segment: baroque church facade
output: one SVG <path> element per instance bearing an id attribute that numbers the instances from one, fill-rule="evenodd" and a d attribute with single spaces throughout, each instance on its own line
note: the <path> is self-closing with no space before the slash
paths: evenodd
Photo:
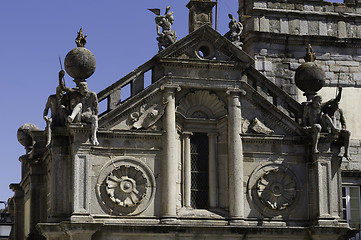
<path id="1" fill-rule="evenodd" d="M 63 72 L 59 74 L 59 98 L 49 97 L 49 106 L 44 116 L 49 123 L 44 131 L 31 124 L 25 124 L 18 131 L 19 142 L 26 147 L 26 154 L 20 157 L 22 165 L 22 178 L 20 183 L 10 185 L 15 195 L 8 202 L 14 226 L 11 239 L 148 239 L 351 239 L 358 239 L 360 226 L 361 144 L 361 131 L 358 127 L 359 111 L 344 103 L 347 99 L 361 99 L 359 88 L 361 81 L 361 1 L 349 0 L 340 5 L 318 0 L 289 0 L 281 1 L 239 0 L 239 22 L 230 14 L 230 32 L 223 36 L 212 28 L 212 10 L 216 3 L 210 0 L 190 0 L 187 6 L 189 10 L 189 35 L 177 41 L 171 28 L 173 16 L 167 7 L 165 17 L 156 12 L 156 22 L 163 31 L 158 37 L 160 51 L 151 59 L 96 95 L 87 89 L 86 79 L 95 71 L 94 56 L 85 47 L 85 41 L 80 30 L 76 41 L 78 47 L 70 51 L 65 60 L 65 68 L 78 87 L 68 90 L 62 83 Z M 315 95 L 338 104 L 332 114 L 313 104 Z M 78 55 L 87 56 L 88 63 L 79 66 Z M 107 110 L 99 113 L 98 102 L 106 102 Z M 130 97 L 122 101 L 125 87 L 131 89 Z M 145 87 L 145 77 L 151 77 L 151 84 Z M 50 108 L 52 121 L 45 116 Z M 339 89 L 335 99 L 335 89 Z"/>

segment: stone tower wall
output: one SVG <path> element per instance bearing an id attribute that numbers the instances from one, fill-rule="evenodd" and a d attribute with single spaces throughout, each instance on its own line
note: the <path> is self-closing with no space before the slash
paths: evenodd
<path id="1" fill-rule="evenodd" d="M 301 99 L 294 83 L 294 72 L 303 61 L 306 50 L 306 44 L 310 42 L 317 57 L 317 63 L 321 65 L 326 74 L 326 86 L 361 87 L 361 4 L 354 0 L 344 4 L 327 2 L 320 0 L 310 0 L 302 1 L 296 0 L 272 1 L 256 0 L 239 0 L 239 16 L 244 26 L 243 38 L 245 51 L 255 58 L 255 67 L 296 99 Z"/>

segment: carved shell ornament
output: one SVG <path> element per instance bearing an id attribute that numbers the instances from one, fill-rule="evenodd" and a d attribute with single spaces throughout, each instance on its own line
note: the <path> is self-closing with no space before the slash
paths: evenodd
<path id="1" fill-rule="evenodd" d="M 265 172 L 258 180 L 257 187 L 257 194 L 262 203 L 269 208 L 275 210 L 282 210 L 286 208 L 294 202 L 296 195 L 296 184 L 289 174 L 287 174 L 281 170 L 277 169 L 273 169 Z"/>

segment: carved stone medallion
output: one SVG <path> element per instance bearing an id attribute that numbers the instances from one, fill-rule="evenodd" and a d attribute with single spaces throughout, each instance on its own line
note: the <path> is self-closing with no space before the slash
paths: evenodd
<path id="1" fill-rule="evenodd" d="M 120 215 L 137 215 L 144 211 L 149 205 L 154 196 L 155 190 L 155 180 L 152 172 L 144 163 L 139 160 L 131 158 L 122 158 L 109 161 L 102 169 L 98 178 L 98 184 L 97 188 L 98 192 L 98 196 L 105 208 L 106 209 L 113 214 Z"/>
<path id="2" fill-rule="evenodd" d="M 290 175 L 278 169 L 274 169 L 264 173 L 263 176 L 259 178 L 257 185 L 257 193 L 259 198 L 264 205 L 271 209 L 275 210 L 279 209 L 281 210 L 292 204 L 295 198 L 296 194 L 296 182 L 292 179 Z"/>
<path id="3" fill-rule="evenodd" d="M 299 203 L 300 196 L 299 193 L 299 189 L 300 183 L 297 177 L 289 167 L 283 164 L 279 164 L 272 162 L 259 165 L 252 173 L 248 182 L 248 190 L 249 198 L 252 202 L 253 206 L 265 217 L 288 216 Z"/>

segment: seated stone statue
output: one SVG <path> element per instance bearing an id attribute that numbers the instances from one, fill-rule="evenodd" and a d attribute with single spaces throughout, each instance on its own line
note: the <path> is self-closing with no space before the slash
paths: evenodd
<path id="1" fill-rule="evenodd" d="M 323 132 L 332 134 L 334 140 L 344 146 L 345 151 L 344 156 L 347 160 L 351 159 L 349 152 L 349 147 L 350 131 L 346 130 L 346 123 L 342 111 L 339 107 L 339 102 L 341 98 L 342 89 L 340 86 L 339 92 L 336 98 L 330 100 L 325 103 L 322 103 L 322 97 L 316 94 L 312 99 L 312 101 L 305 104 L 303 116 L 303 124 L 305 127 L 305 129 L 310 131 L 312 136 L 312 148 L 314 153 L 318 153 L 317 145 L 320 137 L 320 133 Z"/>
<path id="2" fill-rule="evenodd" d="M 339 107 L 339 103 L 341 98 L 342 89 L 340 86 L 339 92 L 336 98 L 329 101 L 325 103 L 322 107 L 324 127 L 326 131 L 333 134 L 337 142 L 344 146 L 344 156 L 347 160 L 351 160 L 351 157 L 349 153 L 349 144 L 351 132 L 346 129 L 346 122 L 344 117 L 343 112 Z"/>
<path id="3" fill-rule="evenodd" d="M 318 95 L 317 95 L 313 97 L 311 102 L 307 102 L 304 107 L 304 109 L 302 121 L 304 126 L 306 130 L 310 132 L 312 136 L 312 149 L 314 153 L 318 153 L 318 148 L 317 150 L 318 142 L 320 137 L 320 133 L 322 129 L 321 121 L 322 117 L 322 112 L 321 107 L 322 101 L 322 97 Z"/>
<path id="4" fill-rule="evenodd" d="M 76 122 L 77 123 L 81 122 L 86 123 L 91 123 L 92 130 L 92 134 L 91 141 L 93 145 L 99 145 L 96 134 L 98 129 L 98 116 L 99 110 L 97 97 L 96 93 L 88 90 L 88 86 L 86 82 L 80 82 L 78 85 L 80 91 L 73 92 L 71 98 L 70 103 L 72 111 L 71 112 L 67 119 L 67 122 L 70 123 Z"/>
<path id="5" fill-rule="evenodd" d="M 64 94 L 64 85 L 62 79 L 65 73 L 62 69 L 59 73 L 59 84 L 56 89 L 56 94 L 51 95 L 49 96 L 43 113 L 43 117 L 47 124 L 46 128 L 47 138 L 47 142 L 46 144 L 47 148 L 50 144 L 51 140 L 51 127 L 56 126 L 64 126 L 67 114 L 66 103 L 66 101 L 63 92 Z M 49 108 L 51 112 L 51 116 L 49 118 L 48 116 Z"/>

